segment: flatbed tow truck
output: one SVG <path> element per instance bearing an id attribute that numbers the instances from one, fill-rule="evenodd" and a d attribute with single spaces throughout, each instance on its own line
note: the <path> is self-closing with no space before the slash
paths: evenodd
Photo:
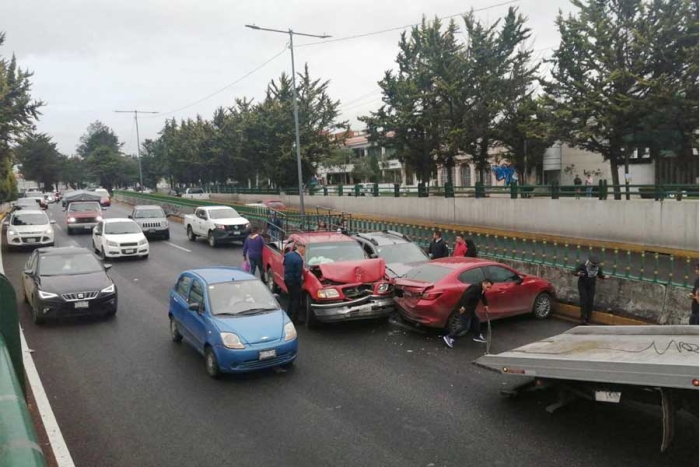
<path id="1" fill-rule="evenodd" d="M 579 326 L 564 333 L 499 354 L 487 354 L 474 361 L 476 365 L 508 375 L 531 376 L 532 380 L 513 389 L 501 391 L 512 398 L 525 391 L 555 388 L 559 400 L 545 409 L 551 413 L 578 398 L 608 403 L 620 403 L 628 400 L 651 404 L 661 405 L 663 422 L 661 452 L 665 452 L 672 443 L 677 409 L 685 409 L 698 418 L 699 377 L 699 339 L 698 326 L 676 325 L 672 326 Z"/>

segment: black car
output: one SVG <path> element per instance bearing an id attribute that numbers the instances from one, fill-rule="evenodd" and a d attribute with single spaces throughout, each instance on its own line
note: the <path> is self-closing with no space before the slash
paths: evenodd
<path id="1" fill-rule="evenodd" d="M 388 276 L 392 278 L 403 276 L 409 270 L 416 266 L 430 260 L 424 251 L 407 236 L 398 232 L 387 230 L 379 232 L 362 233 L 352 236 L 363 248 L 366 254 L 371 258 L 383 258 L 386 263 L 386 271 Z"/>
<path id="2" fill-rule="evenodd" d="M 64 247 L 60 248 L 43 248 L 35 250 L 27 261 L 22 275 L 24 300 L 30 305 L 34 324 L 42 324 L 48 318 L 91 315 L 112 316 L 117 313 L 117 291 L 116 286 L 106 273 L 111 265 L 102 265 L 88 249 L 73 247 Z"/>

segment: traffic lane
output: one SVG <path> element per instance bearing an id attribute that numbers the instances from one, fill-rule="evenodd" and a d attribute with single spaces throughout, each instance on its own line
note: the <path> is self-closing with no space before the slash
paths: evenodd
<path id="1" fill-rule="evenodd" d="M 56 373 L 46 387 L 61 387 L 67 381 L 87 382 L 70 384 L 58 399 L 64 403 L 58 422 L 69 417 L 69 448 L 76 446 L 79 465 L 132 465 L 158 451 L 154 466 L 185 460 L 187 465 L 226 460 L 210 454 L 231 445 L 231 433 L 237 433 L 236 444 L 243 446 L 239 458 L 259 462 L 273 460 L 291 465 L 314 464 L 354 465 L 354 459 L 370 465 L 462 464 L 464 457 L 484 462 L 541 463 L 543 452 L 550 459 L 570 458 L 567 454 L 581 437 L 581 427 L 591 423 L 568 424 L 569 408 L 560 427 L 542 409 L 541 400 L 516 406 L 501 401 L 498 390 L 514 380 L 475 368 L 468 363 L 479 356 L 484 347 L 463 339 L 455 350 L 446 350 L 435 334 L 414 333 L 385 324 L 370 323 L 328 327 L 311 334 L 300 328 L 301 354 L 296 370 L 282 375 L 258 374 L 212 382 L 204 375 L 202 359 L 187 347 L 168 343 L 165 303 L 156 297 L 173 284 L 149 269 L 140 273 L 145 280 L 134 281 L 131 272 L 164 261 L 163 268 L 174 268 L 170 255 L 156 256 L 154 252 L 148 261 L 118 261 L 111 272 L 120 290 L 120 310 L 116 321 L 58 325 L 40 340 L 42 344 L 56 338 L 53 354 L 38 349 L 33 335 L 27 338 L 40 356 L 42 376 L 67 364 L 70 369 Z M 538 322 L 523 318 L 494 323 L 494 351 L 500 351 L 564 331 L 570 325 L 556 321 Z M 656 456 L 658 415 L 649 414 L 643 426 L 654 427 L 645 433 L 649 456 L 639 456 L 639 435 L 614 449 L 621 450 L 616 462 L 626 456 L 641 463 Z M 603 441 L 599 433 L 615 433 L 603 416 L 591 432 L 584 430 L 587 441 Z M 616 428 L 623 433 L 640 421 L 638 412 L 613 413 L 609 415 L 626 421 Z M 180 439 L 183 431 L 202 441 L 201 448 L 184 450 L 173 441 Z M 289 417 L 280 427 L 268 421 L 277 412 Z M 247 427 L 242 433 L 239 421 L 230 427 L 225 421 L 239 414 Z M 264 440 L 288 440 L 272 451 Z M 493 444 L 510 446 L 507 452 L 493 453 Z M 586 443 L 578 458 L 591 457 Z M 573 415 L 588 418 L 590 406 Z M 596 465 L 614 464 L 593 455 Z M 124 326 L 117 331 L 102 332 L 106 326 Z M 76 400 L 89 401 L 76 413 Z M 232 398 L 227 385 L 235 386 L 236 397 Z M 204 252 L 216 251 L 203 244 Z M 77 344 L 65 350 L 66 342 Z M 224 433 L 219 438 L 208 432 Z M 584 465 L 571 458 L 572 465 Z M 90 236 L 74 236 L 82 241 Z M 353 447 L 363 445 L 362 453 Z M 56 355 L 69 354 L 64 360 Z"/>

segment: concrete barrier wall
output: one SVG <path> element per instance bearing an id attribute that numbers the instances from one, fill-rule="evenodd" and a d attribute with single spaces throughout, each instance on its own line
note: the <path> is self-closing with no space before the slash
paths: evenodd
<path id="1" fill-rule="evenodd" d="M 455 198 L 449 199 L 437 197 L 421 198 L 306 196 L 304 201 L 308 210 L 320 206 L 348 212 L 395 218 L 401 218 L 511 231 L 553 235 L 571 238 L 635 244 L 694 251 L 698 250 L 698 227 L 699 217 L 698 202 L 690 200 L 679 201 L 671 200 L 660 202 L 649 200 L 636 200 L 624 201 L 588 199 L 511 199 L 507 197 L 494 197 L 481 199 L 467 198 Z M 290 206 L 299 206 L 299 196 L 287 196 L 214 194 L 211 198 L 243 203 L 253 203 L 265 198 L 278 198 Z"/>

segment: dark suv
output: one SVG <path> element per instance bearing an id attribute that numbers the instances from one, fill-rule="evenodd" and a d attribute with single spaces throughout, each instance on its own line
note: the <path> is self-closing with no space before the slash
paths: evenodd
<path id="1" fill-rule="evenodd" d="M 360 233 L 352 236 L 360 244 L 367 255 L 372 258 L 383 258 L 386 263 L 386 274 L 391 278 L 403 276 L 410 269 L 429 260 L 425 252 L 407 236 L 398 232 L 387 230 L 379 232 Z"/>

